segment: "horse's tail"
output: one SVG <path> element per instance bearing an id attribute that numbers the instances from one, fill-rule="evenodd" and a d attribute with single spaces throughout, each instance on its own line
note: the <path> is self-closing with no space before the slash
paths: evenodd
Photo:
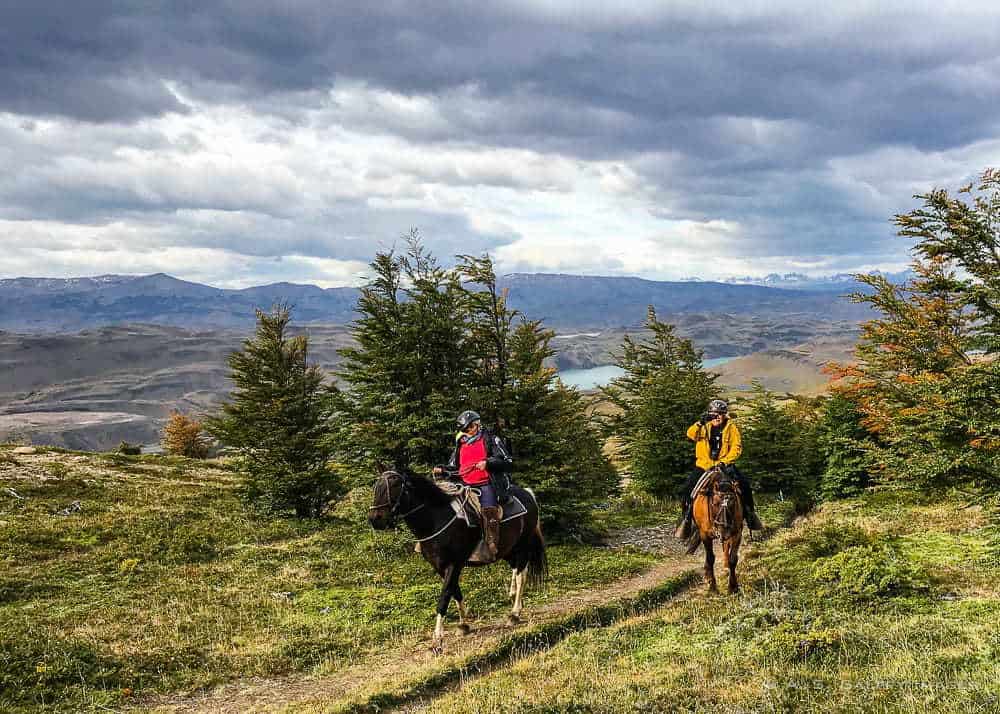
<path id="1" fill-rule="evenodd" d="M 688 539 L 686 545 L 687 545 L 686 554 L 690 555 L 694 553 L 702 543 L 700 529 L 698 529 L 696 524 L 694 531 Z"/>
<path id="2" fill-rule="evenodd" d="M 527 581 L 530 586 L 541 586 L 546 580 L 548 573 L 548 569 L 545 540 L 542 533 L 540 521 L 536 523 L 529 546 L 527 564 Z"/>
<path id="3" fill-rule="evenodd" d="M 536 510 L 536 524 L 528 548 L 527 571 L 528 584 L 534 586 L 541 586 L 545 581 L 548 575 L 548 569 L 545 540 L 542 532 L 541 525 L 540 507 L 537 498 L 531 489 L 525 489 L 533 500 Z"/>

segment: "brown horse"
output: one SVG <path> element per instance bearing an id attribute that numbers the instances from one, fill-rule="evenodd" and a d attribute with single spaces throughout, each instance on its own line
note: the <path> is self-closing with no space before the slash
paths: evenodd
<path id="1" fill-rule="evenodd" d="M 714 540 L 718 538 L 722 541 L 724 554 L 729 571 L 728 589 L 731 594 L 738 591 L 736 572 L 744 522 L 741 497 L 739 486 L 733 478 L 721 468 L 717 466 L 707 472 L 699 482 L 701 484 L 693 503 L 693 514 L 697 532 L 692 536 L 688 550 L 688 554 L 696 552 L 699 543 L 705 548 L 705 579 L 710 591 L 716 592 Z"/>
<path id="2" fill-rule="evenodd" d="M 480 527 L 473 528 L 457 517 L 451 505 L 451 497 L 443 492 L 433 481 L 403 469 L 387 469 L 375 481 L 372 506 L 369 510 L 369 523 L 377 530 L 394 528 L 398 520 L 404 521 L 421 546 L 420 553 L 442 578 L 442 588 L 438 603 L 433 650 L 442 651 L 444 634 L 443 622 L 451 599 L 457 601 L 460 617 L 459 629 L 465 634 L 469 633 L 468 616 L 459 582 L 464 567 L 484 564 L 469 560 L 483 535 Z M 514 603 L 509 618 L 511 625 L 519 622 L 523 604 L 523 593 L 526 584 L 541 584 L 547 572 L 545 544 L 540 525 L 538 505 L 531 490 L 512 485 L 510 491 L 527 508 L 524 515 L 501 524 L 498 560 L 507 560 L 512 572 L 509 596 Z"/>

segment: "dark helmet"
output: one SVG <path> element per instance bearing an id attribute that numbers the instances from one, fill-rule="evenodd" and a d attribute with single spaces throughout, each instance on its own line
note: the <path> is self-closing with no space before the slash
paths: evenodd
<path id="1" fill-rule="evenodd" d="M 471 424 L 482 419 L 477 412 L 471 410 L 467 410 L 458 415 L 457 422 L 459 429 L 464 431 Z"/>
<path id="2" fill-rule="evenodd" d="M 710 402 L 708 409 L 709 413 L 726 414 L 728 413 L 728 404 L 724 400 L 716 399 Z"/>

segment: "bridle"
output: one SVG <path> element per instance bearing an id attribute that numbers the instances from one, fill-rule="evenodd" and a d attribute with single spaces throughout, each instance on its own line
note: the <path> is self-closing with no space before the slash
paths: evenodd
<path id="1" fill-rule="evenodd" d="M 403 518 L 423 508 L 426 505 L 422 503 L 404 513 L 399 513 L 404 497 L 410 490 L 409 480 L 402 474 L 394 470 L 390 470 L 382 473 L 380 478 L 377 478 L 373 487 L 374 495 L 377 499 L 377 490 L 380 483 L 385 483 L 386 502 L 373 505 L 369 508 L 369 512 L 384 508 L 390 507 L 388 518 L 389 526 L 394 525 L 397 519 Z M 394 502 L 391 497 L 390 476 L 396 476 L 400 482 L 400 490 Z"/>
<path id="2" fill-rule="evenodd" d="M 718 537 L 728 536 L 733 523 L 730 522 L 730 510 L 737 496 L 735 485 L 731 477 L 719 470 L 712 481 L 712 489 L 720 497 L 718 510 L 713 514 L 712 519 L 713 527 Z M 720 477 L 725 477 L 730 487 L 724 490 L 718 488 Z"/>

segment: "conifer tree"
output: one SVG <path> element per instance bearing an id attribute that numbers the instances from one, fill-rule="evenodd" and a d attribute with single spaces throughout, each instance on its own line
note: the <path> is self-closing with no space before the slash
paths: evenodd
<path id="1" fill-rule="evenodd" d="M 855 402 L 838 389 L 825 401 L 819 429 L 819 446 L 825 462 L 819 489 L 822 500 L 831 500 L 858 495 L 868 486 L 870 478 L 867 464 L 866 449 L 869 438 L 868 432 L 861 426 L 862 414 Z"/>
<path id="2" fill-rule="evenodd" d="M 547 364 L 555 354 L 550 344 L 554 333 L 508 307 L 505 295 L 498 288 L 491 258 L 460 256 L 459 269 L 468 286 L 469 331 L 466 350 L 474 359 L 475 368 L 470 376 L 470 402 L 509 444 L 515 460 L 515 481 L 533 489 L 543 505 L 541 514 L 549 531 L 585 536 L 593 529 L 592 506 L 605 500 L 618 489 L 618 477 L 602 450 L 602 439 L 586 399 L 575 390 L 565 387 L 557 378 L 556 370 Z"/>
<path id="3" fill-rule="evenodd" d="M 319 517 L 341 493 L 341 484 L 328 465 L 332 454 L 328 441 L 331 415 L 330 388 L 324 384 L 324 376 L 317 366 L 308 362 L 308 340 L 306 336 L 288 337 L 290 309 L 280 304 L 267 312 L 257 310 L 256 336 L 245 341 L 242 349 L 230 355 L 229 364 L 235 389 L 229 402 L 222 405 L 221 413 L 207 421 L 208 432 L 236 450 L 239 467 L 244 474 L 243 497 L 253 506 L 272 513 L 292 512 L 299 517 Z"/>
<path id="4" fill-rule="evenodd" d="M 381 462 L 425 470 L 447 458 L 455 417 L 467 402 L 471 361 L 466 346 L 466 294 L 456 274 L 439 266 L 423 247 L 416 231 L 407 236 L 408 252 L 399 256 L 393 251 L 379 252 L 371 264 L 372 278 L 361 291 L 352 332 L 357 345 L 340 351 L 343 361 L 338 372 L 342 386 L 337 402 L 341 417 L 332 438 L 344 463 L 348 464 L 355 479 L 367 476 L 375 463 Z"/>
<path id="5" fill-rule="evenodd" d="M 693 446 L 686 438 L 686 430 L 705 410 L 710 400 L 718 396 L 717 376 L 703 369 L 703 351 L 696 349 L 690 340 L 677 336 L 673 325 L 660 321 L 650 305 L 645 326 L 653 333 L 650 339 L 637 341 L 627 335 L 616 363 L 626 373 L 600 389 L 604 397 L 615 409 L 603 419 L 605 436 L 613 439 L 626 470 L 641 488 L 659 497 L 673 497 L 682 486 L 693 465 Z"/>
<path id="6" fill-rule="evenodd" d="M 758 380 L 752 383 L 752 395 L 745 405 L 739 422 L 743 441 L 743 455 L 740 462 L 740 468 L 753 482 L 756 488 L 764 492 L 781 493 L 787 496 L 799 496 L 805 489 L 806 476 L 800 473 L 793 443 L 796 439 L 797 425 L 790 413 L 779 404 L 775 394 L 766 389 Z"/>

